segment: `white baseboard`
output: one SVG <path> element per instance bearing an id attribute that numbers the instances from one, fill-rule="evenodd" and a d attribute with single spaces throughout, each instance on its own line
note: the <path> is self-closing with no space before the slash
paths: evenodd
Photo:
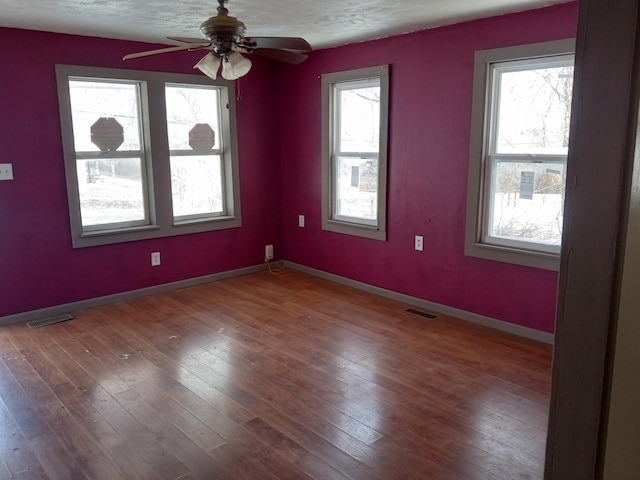
<path id="1" fill-rule="evenodd" d="M 371 285 L 292 262 L 284 261 L 285 266 L 292 269 L 364 291 L 388 298 L 429 311 L 458 318 L 467 321 L 549 344 L 553 344 L 555 338 L 552 334 L 473 313 Z M 124 301 L 140 297 L 225 279 L 258 272 L 266 269 L 265 264 L 257 265 L 164 284 L 65 304 L 16 314 L 0 317 L 0 326 L 25 322 L 99 306 L 120 301 Z"/>
<path id="2" fill-rule="evenodd" d="M 266 263 L 253 266 L 232 270 L 154 286 L 105 296 L 97 297 L 89 299 L 41 309 L 0 317 L 0 326 L 25 322 L 103 305 L 120 301 L 124 301 L 140 297 L 192 286 L 224 279 L 258 272 L 267 269 Z"/>
<path id="3" fill-rule="evenodd" d="M 288 261 L 284 261 L 285 266 L 292 269 L 364 291 L 388 298 L 432 312 L 450 316 L 473 323 L 531 339 L 549 344 L 554 344 L 554 334 L 544 332 L 485 316 L 440 304 L 368 284 Z"/>

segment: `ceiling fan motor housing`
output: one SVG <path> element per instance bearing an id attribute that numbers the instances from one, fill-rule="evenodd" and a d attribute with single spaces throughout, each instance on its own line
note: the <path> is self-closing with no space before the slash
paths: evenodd
<path id="1" fill-rule="evenodd" d="M 221 2 L 217 15 L 209 18 L 201 24 L 200 29 L 201 34 L 212 43 L 215 52 L 219 54 L 226 54 L 233 50 L 233 45 L 237 43 L 242 43 L 242 39 L 246 31 L 245 24 L 234 17 L 228 15 L 228 10 L 223 7 Z"/>

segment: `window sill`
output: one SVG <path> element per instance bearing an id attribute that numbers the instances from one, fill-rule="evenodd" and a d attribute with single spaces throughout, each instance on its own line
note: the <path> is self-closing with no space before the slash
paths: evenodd
<path id="1" fill-rule="evenodd" d="M 156 225 L 152 226 L 134 227 L 124 230 L 118 230 L 94 232 L 84 232 L 81 237 L 73 237 L 73 248 L 81 248 L 152 239 L 165 237 L 208 232 L 227 229 L 238 228 L 242 226 L 241 217 L 231 216 L 224 217 L 218 217 L 214 220 L 210 219 L 196 222 L 192 221 L 188 223 L 165 226 L 160 226 Z"/>
<path id="2" fill-rule="evenodd" d="M 156 225 L 145 225 L 143 226 L 122 228 L 122 229 L 105 230 L 85 231 L 82 233 L 81 238 L 89 238 L 106 236 L 111 235 L 120 235 L 129 233 L 150 231 L 153 230 L 157 230 L 159 227 Z"/>
<path id="3" fill-rule="evenodd" d="M 475 243 L 465 245 L 465 255 L 467 256 L 531 267 L 541 269 L 553 271 L 558 271 L 560 263 L 560 254 L 539 252 L 508 247 Z"/>
<path id="4" fill-rule="evenodd" d="M 184 219 L 174 220 L 173 226 L 178 227 L 193 225 L 209 224 L 210 223 L 222 222 L 233 221 L 237 218 L 233 216 L 215 216 L 217 217 L 198 218 Z"/>
<path id="5" fill-rule="evenodd" d="M 332 220 L 324 220 L 322 226 L 323 230 L 332 232 L 373 239 L 382 241 L 386 241 L 386 231 L 382 230 L 378 227 Z"/>

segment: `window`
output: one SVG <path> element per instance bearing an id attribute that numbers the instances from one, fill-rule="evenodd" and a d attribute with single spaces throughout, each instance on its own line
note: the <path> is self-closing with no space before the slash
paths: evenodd
<path id="1" fill-rule="evenodd" d="M 323 229 L 331 231 L 382 240 L 386 240 L 386 185 L 388 102 L 388 66 L 382 66 L 322 75 L 322 84 L 323 193 L 322 200 Z"/>
<path id="2" fill-rule="evenodd" d="M 127 228 L 149 224 L 149 207 L 145 193 L 147 183 L 145 163 L 145 150 L 142 143 L 142 126 L 141 122 L 139 85 L 135 82 L 117 81 L 110 82 L 81 79 L 69 79 L 69 98 L 73 115 L 73 140 L 75 147 L 74 169 L 77 173 L 77 186 L 80 203 L 80 212 L 83 228 L 88 232 L 110 229 Z"/>
<path id="3" fill-rule="evenodd" d="M 219 105 L 218 89 L 214 87 L 195 87 L 188 85 L 165 85 L 165 97 L 167 101 L 167 128 L 169 141 L 173 213 L 174 221 L 189 221 L 195 219 L 216 217 L 224 214 L 224 191 L 222 155 L 223 151 L 221 143 L 214 132 L 220 132 L 220 108 L 210 108 L 211 105 Z"/>
<path id="4" fill-rule="evenodd" d="M 465 251 L 467 255 L 554 270 L 558 268 L 562 231 L 567 155 L 573 81 L 573 40 L 544 43 L 476 52 L 475 65 Z"/>
<path id="5" fill-rule="evenodd" d="M 214 81 L 202 76 L 57 65 L 57 77 L 73 246 L 82 247 L 236 227 L 241 226 L 238 182 L 233 84 L 225 81 Z"/>

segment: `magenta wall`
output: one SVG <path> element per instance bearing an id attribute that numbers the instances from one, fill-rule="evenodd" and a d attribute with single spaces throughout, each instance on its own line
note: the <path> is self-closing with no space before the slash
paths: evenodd
<path id="1" fill-rule="evenodd" d="M 286 67 L 281 70 L 282 202 L 285 259 L 377 286 L 468 311 L 547 332 L 553 332 L 557 289 L 557 273 L 463 256 L 474 50 L 574 37 L 577 24 L 577 2 L 548 8 L 454 25 L 407 35 L 316 52 L 308 61 L 297 67 Z M 388 240 L 384 242 L 321 231 L 321 152 L 320 74 L 390 63 L 390 121 L 388 163 Z M 420 253 L 413 249 L 414 235 L 424 235 L 425 251 Z M 305 214 L 306 228 L 297 227 L 298 214 Z"/>
<path id="2" fill-rule="evenodd" d="M 273 119 L 279 108 L 277 94 L 277 65 L 254 58 L 254 70 L 240 82 L 242 98 L 238 103 L 240 175 L 243 226 L 237 229 L 73 250 L 71 243 L 54 65 L 58 63 L 107 67 L 193 73 L 192 66 L 203 54 L 195 52 L 160 56 L 123 63 L 121 59 L 124 54 L 153 48 L 146 44 L 0 28 L 0 63 L 2 70 L 0 78 L 0 163 L 13 163 L 15 181 L 0 181 L 0 317 L 8 315 L 262 263 L 265 243 L 274 243 L 275 253 L 282 252 L 282 236 L 280 215 L 279 124 Z M 161 251 L 163 265 L 153 268 L 149 265 L 152 251 Z"/>
<path id="3" fill-rule="evenodd" d="M 200 53 L 171 54 L 122 63 L 122 55 L 152 47 L 138 43 L 0 28 L 0 92 L 0 163 L 13 163 L 15 181 L 0 182 L 0 317 L 57 305 L 225 271 L 262 263 L 264 244 L 274 243 L 276 257 L 464 310 L 549 332 L 554 330 L 557 273 L 466 257 L 463 253 L 473 56 L 475 50 L 575 36 L 578 4 L 572 3 L 539 10 L 477 21 L 382 40 L 315 52 L 307 62 L 292 68 L 254 58 L 254 70 L 240 81 L 241 100 L 238 104 L 240 172 L 243 227 L 236 229 L 73 250 L 71 245 L 54 65 L 58 63 L 190 73 Z M 388 210 L 388 242 L 379 242 L 322 231 L 320 217 L 320 73 L 390 63 L 391 69 Z M 416 234 L 424 235 L 425 252 L 413 251 L 413 239 Z M 150 252 L 161 251 L 162 266 L 150 267 Z M 297 214 L 306 215 L 306 228 L 297 228 Z"/>

